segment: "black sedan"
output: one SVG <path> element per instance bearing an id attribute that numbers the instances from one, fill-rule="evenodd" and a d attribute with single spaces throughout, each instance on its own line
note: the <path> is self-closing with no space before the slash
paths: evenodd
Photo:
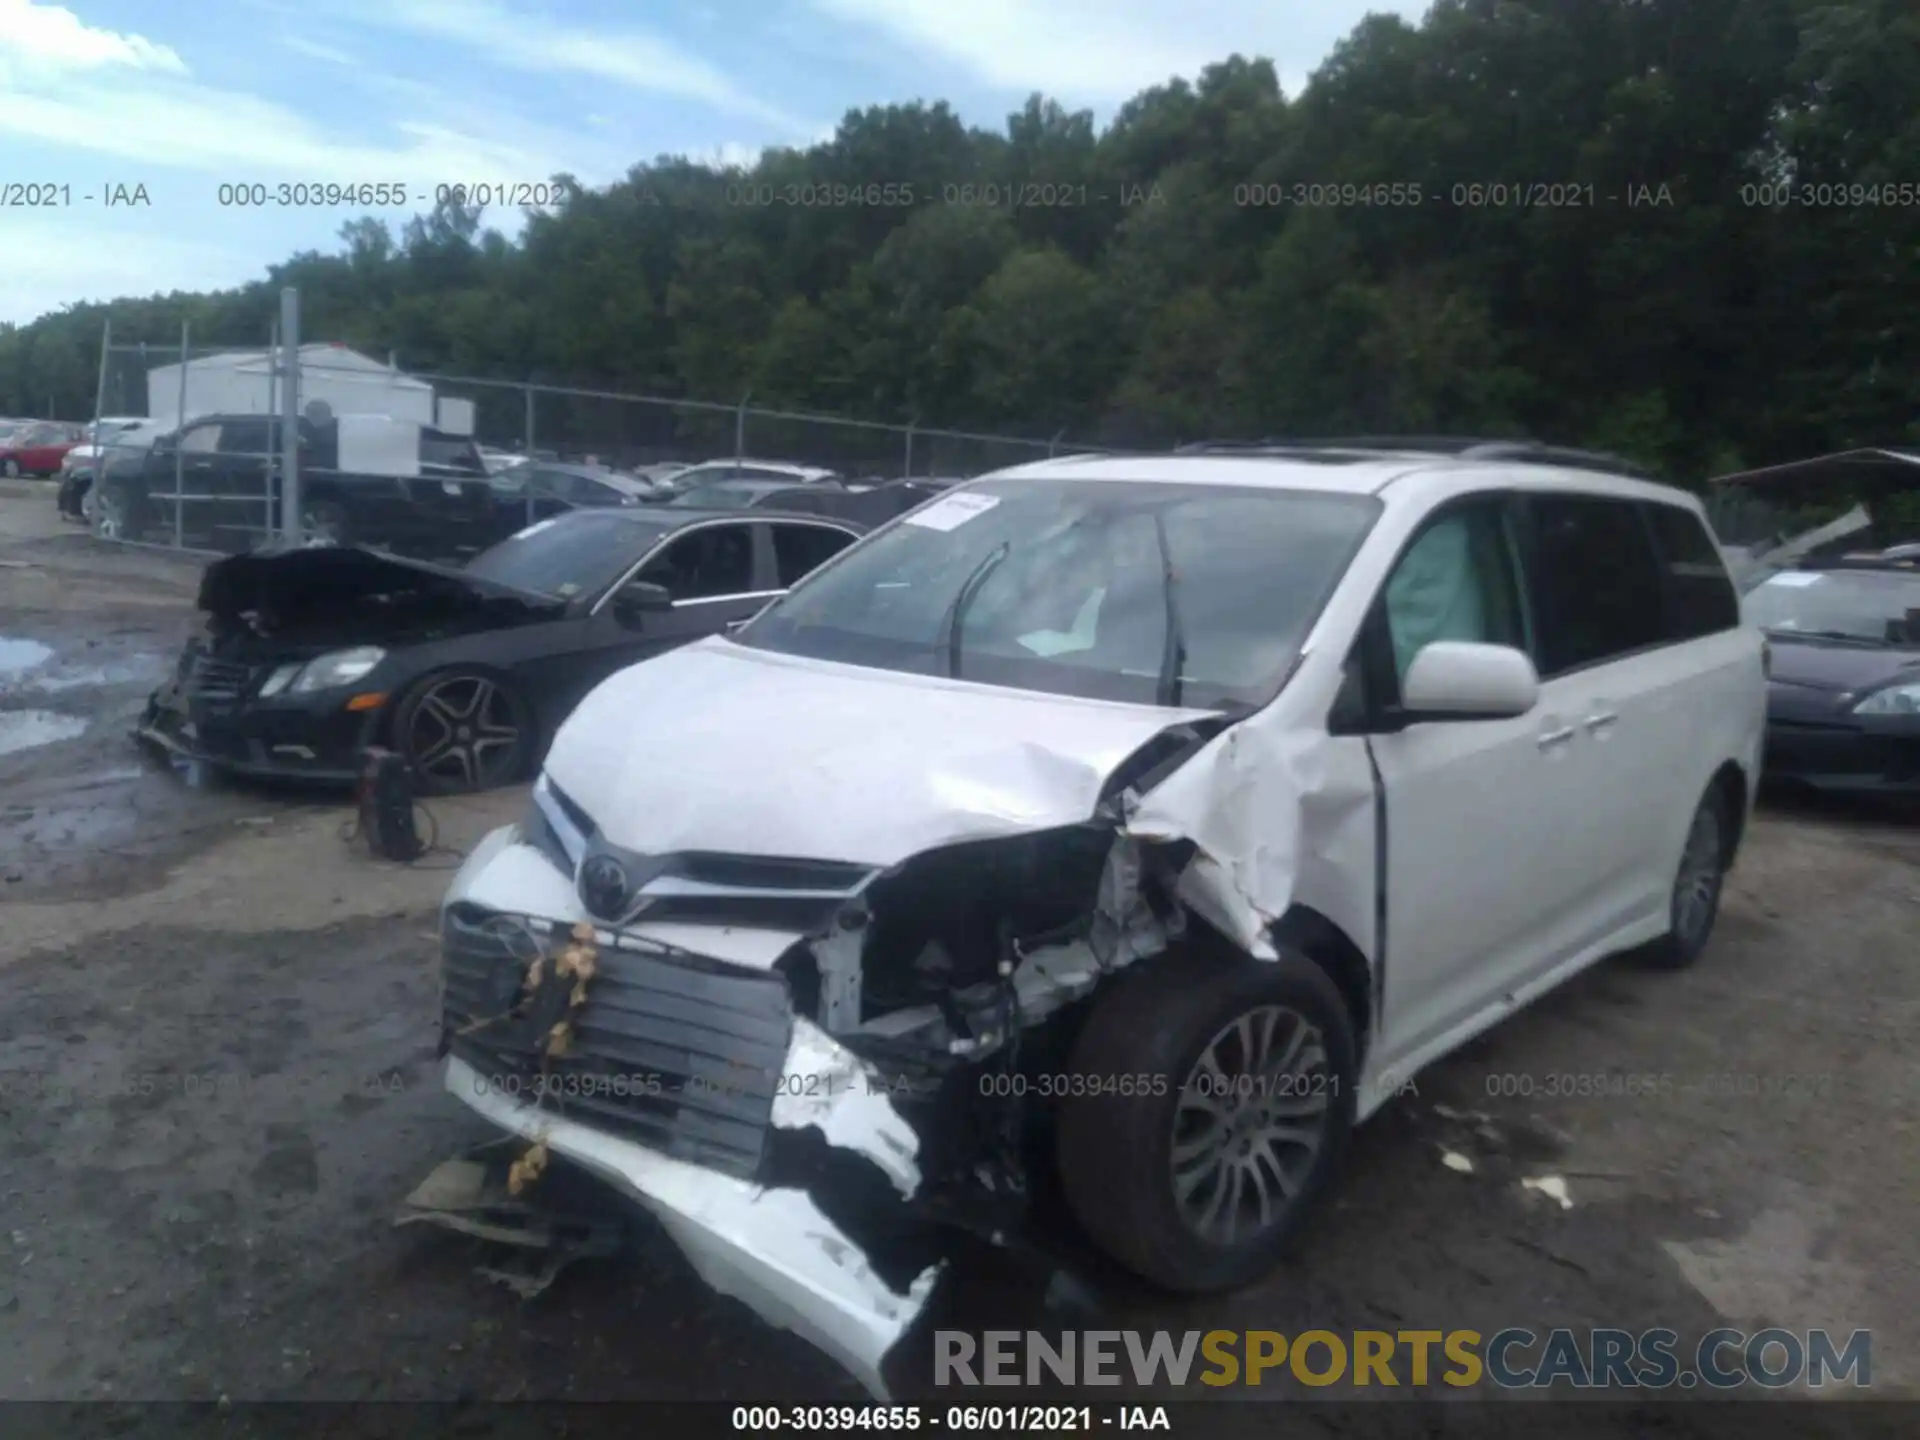
<path id="1" fill-rule="evenodd" d="M 1828 792 L 1920 795 L 1920 567 L 1913 561 L 1874 559 L 1782 570 L 1768 577 L 1744 597 L 1748 617 L 1766 630 L 1771 654 L 1765 777 Z"/>
<path id="2" fill-rule="evenodd" d="M 381 745 L 401 753 L 427 793 L 485 789 L 522 778 L 535 766 L 560 723 L 598 682 L 625 666 L 736 625 L 859 536 L 860 524 L 822 516 L 611 507 L 576 510 L 538 522 L 454 569 L 348 545 L 264 550 L 215 562 L 204 574 L 198 601 L 208 624 L 184 650 L 173 678 L 152 694 L 136 734 L 173 755 L 234 773 L 350 784 L 365 746 Z"/>

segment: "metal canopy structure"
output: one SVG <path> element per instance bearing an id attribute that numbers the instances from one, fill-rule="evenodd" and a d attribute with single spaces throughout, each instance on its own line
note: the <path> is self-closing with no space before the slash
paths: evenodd
<path id="1" fill-rule="evenodd" d="M 1713 477 L 1709 484 L 1717 486 L 1738 486 L 1755 490 L 1825 489 L 1840 485 L 1863 486 L 1873 490 L 1887 490 L 1920 485 L 1920 451 L 1877 447 L 1866 447 Z"/>

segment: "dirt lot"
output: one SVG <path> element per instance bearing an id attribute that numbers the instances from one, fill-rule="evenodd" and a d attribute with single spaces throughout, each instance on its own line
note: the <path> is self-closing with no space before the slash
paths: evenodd
<path id="1" fill-rule="evenodd" d="M 431 916 L 445 871 L 377 865 L 341 842 L 337 800 L 201 783 L 140 760 L 126 727 L 190 625 L 195 566 L 148 552 L 114 552 L 49 521 L 51 498 L 0 498 L 0 1284 L 0 1399 L 859 1398 L 852 1385 L 807 1347 L 704 1291 L 666 1242 L 644 1235 L 630 1256 L 577 1268 L 530 1304 L 475 1275 L 469 1241 L 390 1225 L 396 1204 L 432 1164 L 477 1134 L 437 1079 Z M 1876 1391 L 1920 1387 L 1919 1068 L 1913 1062 L 1920 826 L 1871 816 L 1769 812 L 1756 820 L 1710 953 L 1694 972 L 1665 977 L 1610 963 L 1432 1072 L 1357 1137 L 1345 1186 L 1297 1260 L 1264 1285 L 1224 1301 L 1168 1301 L 1102 1273 L 1120 1327 L 1308 1329 L 1535 1326 L 1872 1328 Z M 515 793 L 436 807 L 446 846 L 463 850 L 522 803 Z M 1638 1097 L 1565 1096 L 1562 1078 L 1614 1071 L 1671 1077 L 1664 1092 Z M 1036 1324 L 1010 1297 L 990 1298 L 975 1327 Z M 1522 1183 L 1560 1176 L 1570 1205 Z"/>

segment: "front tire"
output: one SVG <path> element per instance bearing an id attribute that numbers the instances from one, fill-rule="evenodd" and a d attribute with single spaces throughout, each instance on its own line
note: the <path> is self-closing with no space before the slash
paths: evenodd
<path id="1" fill-rule="evenodd" d="M 1142 1277 L 1175 1292 L 1202 1293 L 1238 1288 L 1277 1265 L 1338 1168 L 1354 1120 L 1358 1062 L 1354 1028 L 1342 996 L 1327 974 L 1304 955 L 1283 949 L 1277 963 L 1226 954 L 1189 952 L 1148 963 L 1099 1001 L 1076 1043 L 1069 1067 L 1093 1092 L 1064 1098 L 1058 1112 L 1058 1163 L 1067 1201 L 1095 1244 Z M 1115 1080 L 1135 1080 L 1135 1094 L 1115 1093 Z M 1152 1077 L 1151 1094 L 1138 1094 L 1140 1077 Z"/>
<path id="2" fill-rule="evenodd" d="M 1689 967 L 1698 960 L 1713 932 L 1731 850 L 1732 816 L 1723 792 L 1716 785 L 1703 797 L 1692 818 L 1670 896 L 1670 932 L 1647 948 L 1644 960 L 1652 968 L 1672 971 Z"/>
<path id="3" fill-rule="evenodd" d="M 524 777 L 533 750 L 534 730 L 532 711 L 517 689 L 502 677 L 478 669 L 454 668 L 426 676 L 408 691 L 394 715 L 394 745 L 406 759 L 422 793 L 439 795 L 471 793 L 510 784 Z"/>
<path id="4" fill-rule="evenodd" d="M 351 525 L 346 509 L 338 502 L 322 499 L 303 503 L 301 515 L 301 529 L 304 537 L 323 539 L 335 545 L 351 544 Z"/>
<path id="5" fill-rule="evenodd" d="M 107 540 L 130 541 L 138 540 L 145 530 L 144 501 L 122 487 L 112 487 L 97 496 L 94 507 L 94 529 L 97 536 Z"/>
<path id="6" fill-rule="evenodd" d="M 4 472 L 6 477 L 10 479 L 17 478 L 21 475 L 21 469 L 17 460 L 10 458 L 4 462 Z"/>

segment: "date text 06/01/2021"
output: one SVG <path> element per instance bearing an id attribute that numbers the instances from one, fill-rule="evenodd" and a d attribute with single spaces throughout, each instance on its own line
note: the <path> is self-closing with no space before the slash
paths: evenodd
<path id="1" fill-rule="evenodd" d="M 736 1432 L 839 1433 L 854 1431 L 913 1431 L 1029 1434 L 1037 1432 L 1093 1433 L 1105 1430 L 1169 1430 L 1173 1429 L 1165 1406 L 1129 1404 L 1063 1406 L 1039 1404 L 965 1405 L 938 1407 L 914 1405 L 782 1405 L 734 1406 L 731 1412 L 731 1429 Z"/>
<path id="2" fill-rule="evenodd" d="M 480 207 L 543 208 L 561 203 L 571 193 L 566 185 L 551 181 L 483 181 L 472 183 L 443 183 L 427 188 L 394 181 L 330 182 L 283 181 L 274 183 L 254 182 L 224 182 L 215 186 L 215 203 L 224 208 L 337 208 L 426 207 L 449 204 Z"/>

